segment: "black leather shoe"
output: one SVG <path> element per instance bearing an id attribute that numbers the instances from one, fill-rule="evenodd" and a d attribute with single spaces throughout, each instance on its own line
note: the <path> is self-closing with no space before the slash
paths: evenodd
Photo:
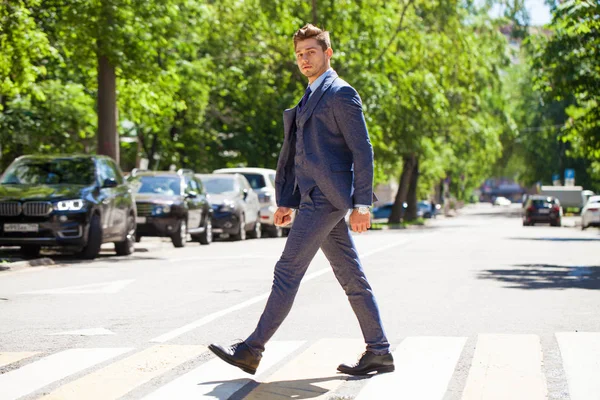
<path id="1" fill-rule="evenodd" d="M 252 352 L 245 342 L 242 341 L 234 344 L 228 347 L 223 347 L 214 343 L 208 346 L 208 347 L 213 353 L 224 361 L 243 370 L 245 372 L 254 375 L 262 357 L 261 355 L 257 356 Z"/>
<path id="2" fill-rule="evenodd" d="M 388 353 L 384 355 L 377 355 L 367 350 L 361 357 L 357 363 L 352 365 L 342 364 L 338 366 L 337 370 L 343 373 L 351 375 L 366 375 L 372 372 L 382 373 L 391 372 L 395 370 L 393 357 L 391 353 Z"/>

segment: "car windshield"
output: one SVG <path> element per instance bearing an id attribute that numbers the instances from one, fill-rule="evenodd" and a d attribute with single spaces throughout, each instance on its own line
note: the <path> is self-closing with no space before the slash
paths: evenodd
<path id="1" fill-rule="evenodd" d="M 207 192 L 213 194 L 218 194 L 235 191 L 235 183 L 233 178 L 223 177 L 212 177 L 210 178 L 203 178 L 202 181 L 205 187 Z"/>
<path id="2" fill-rule="evenodd" d="M 252 189 L 260 189 L 265 187 L 266 185 L 264 177 L 260 174 L 242 173 L 242 175 L 244 175 L 248 181 Z"/>
<path id="3" fill-rule="evenodd" d="M 137 193 L 141 193 L 173 196 L 181 194 L 181 180 L 179 177 L 157 176 L 141 176 L 134 178 L 133 183 Z"/>
<path id="4" fill-rule="evenodd" d="M 27 159 L 19 161 L 9 167 L 3 176 L 0 184 L 23 185 L 59 185 L 63 184 L 78 185 L 90 185 L 94 184 L 96 180 L 94 164 L 93 160 L 88 158 L 58 158 L 45 160 L 35 159 Z"/>
<path id="5" fill-rule="evenodd" d="M 532 205 L 537 208 L 552 207 L 552 201 L 551 201 L 547 199 L 536 199 L 532 200 Z"/>

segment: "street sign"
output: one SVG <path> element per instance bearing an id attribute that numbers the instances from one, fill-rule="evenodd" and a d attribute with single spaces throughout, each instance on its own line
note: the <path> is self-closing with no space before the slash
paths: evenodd
<path id="1" fill-rule="evenodd" d="M 552 177 L 552 182 L 554 186 L 560 186 L 561 184 L 560 178 L 560 174 L 553 174 Z"/>
<path id="2" fill-rule="evenodd" d="M 575 170 L 573 169 L 565 169 L 565 174 L 564 172 L 565 180 L 565 186 L 574 186 L 575 184 Z"/>

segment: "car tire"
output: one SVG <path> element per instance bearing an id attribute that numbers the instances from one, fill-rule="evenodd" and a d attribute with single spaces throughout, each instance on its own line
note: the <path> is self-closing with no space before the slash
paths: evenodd
<path id="1" fill-rule="evenodd" d="M 80 252 L 79 256 L 84 259 L 95 259 L 99 254 L 102 243 L 102 228 L 100 219 L 99 215 L 96 214 L 92 216 L 89 227 L 88 235 L 88 239 L 86 244 Z"/>
<path id="2" fill-rule="evenodd" d="M 180 248 L 184 247 L 187 241 L 187 227 L 186 220 L 182 219 L 179 223 L 177 231 L 171 236 L 172 242 L 175 248 Z"/>
<path id="3" fill-rule="evenodd" d="M 115 251 L 118 256 L 125 256 L 133 254 L 135 250 L 135 242 L 137 241 L 135 217 L 131 213 L 128 218 L 127 227 L 126 237 L 124 241 L 119 242 L 115 242 Z"/>
<path id="4" fill-rule="evenodd" d="M 560 227 L 562 226 L 561 221 L 560 219 L 558 220 L 554 223 L 551 224 L 551 225 L 556 227 Z"/>
<path id="5" fill-rule="evenodd" d="M 522 225 L 525 226 L 529 226 L 530 224 L 526 222 L 523 222 Z"/>
<path id="6" fill-rule="evenodd" d="M 20 253 L 26 258 L 35 258 L 39 256 L 41 250 L 41 246 L 37 245 L 24 245 L 20 247 Z"/>
<path id="7" fill-rule="evenodd" d="M 232 235 L 232 239 L 236 241 L 246 240 L 246 228 L 245 217 L 243 213 L 240 218 L 239 228 L 238 229 L 238 233 Z"/>
<path id="8" fill-rule="evenodd" d="M 141 241 L 142 237 L 142 235 L 140 235 L 140 234 L 136 232 L 135 242 L 138 243 Z"/>
<path id="9" fill-rule="evenodd" d="M 248 237 L 254 239 L 256 239 L 261 238 L 262 232 L 262 225 L 260 221 L 260 216 L 257 216 L 257 219 L 254 225 L 254 228 L 248 233 Z"/>
<path id="10" fill-rule="evenodd" d="M 213 240 L 212 226 L 212 222 L 210 218 L 206 218 L 205 231 L 200 234 L 197 236 L 198 240 L 202 245 L 206 245 L 210 244 Z"/>

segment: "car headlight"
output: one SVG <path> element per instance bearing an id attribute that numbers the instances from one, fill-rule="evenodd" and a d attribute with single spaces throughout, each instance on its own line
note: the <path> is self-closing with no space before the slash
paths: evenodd
<path id="1" fill-rule="evenodd" d="M 167 214 L 171 211 L 171 207 L 168 205 L 156 205 L 153 210 L 153 214 L 156 215 L 160 215 Z"/>
<path id="2" fill-rule="evenodd" d="M 74 200 L 66 200 L 60 201 L 56 203 L 56 209 L 60 211 L 77 211 L 81 210 L 84 206 L 85 204 L 83 199 L 76 199 Z"/>

